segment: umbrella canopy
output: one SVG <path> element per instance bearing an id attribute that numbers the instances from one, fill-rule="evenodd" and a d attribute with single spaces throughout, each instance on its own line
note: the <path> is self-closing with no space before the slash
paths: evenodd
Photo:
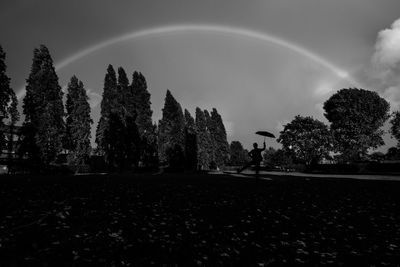
<path id="1" fill-rule="evenodd" d="M 260 135 L 265 137 L 269 137 L 274 138 L 276 137 L 271 133 L 267 131 L 258 131 L 254 134 Z"/>

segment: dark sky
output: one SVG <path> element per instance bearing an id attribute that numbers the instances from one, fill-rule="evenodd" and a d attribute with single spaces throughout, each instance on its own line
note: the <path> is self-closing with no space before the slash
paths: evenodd
<path id="1" fill-rule="evenodd" d="M 74 73 L 83 81 L 90 95 L 94 120 L 98 120 L 103 81 L 107 65 L 122 66 L 130 74 L 135 70 L 141 71 L 147 79 L 152 96 L 154 119 L 159 120 L 166 89 L 170 89 L 182 106 L 193 113 L 196 106 L 206 108 L 217 107 L 225 121 L 230 141 L 241 140 L 247 148 L 254 141 L 262 141 L 251 133 L 264 128 L 278 134 L 284 124 L 298 114 L 311 116 L 323 120 L 322 104 L 329 96 L 342 87 L 359 86 L 372 90 L 376 90 L 392 103 L 392 109 L 398 109 L 400 101 L 400 84 L 398 63 L 400 59 L 400 23 L 394 23 L 400 16 L 400 0 L 307 0 L 237 1 L 233 0 L 171 1 L 109 1 L 1 0 L 0 5 L 0 42 L 7 54 L 8 73 L 12 80 L 12 86 L 21 95 L 31 65 L 33 49 L 44 43 L 50 50 L 56 64 L 61 86 L 65 86 Z M 387 136 L 388 145 L 393 145 L 393 141 Z M 271 141 L 269 145 L 277 147 L 277 142 Z"/>

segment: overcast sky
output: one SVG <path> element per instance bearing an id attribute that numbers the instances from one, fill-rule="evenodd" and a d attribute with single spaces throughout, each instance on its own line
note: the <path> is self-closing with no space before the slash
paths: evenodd
<path id="1" fill-rule="evenodd" d="M 400 97 L 400 20 L 400 0 L 285 0 L 243 1 L 228 0 L 175 1 L 127 1 L 95 0 L 91 1 L 19 0 L 1 0 L 0 5 L 0 43 L 7 54 L 6 61 L 13 88 L 20 94 L 30 70 L 34 48 L 43 43 L 49 48 L 56 66 L 61 86 L 65 86 L 73 74 L 83 81 L 91 99 L 92 115 L 97 124 L 105 71 L 108 64 L 124 67 L 129 76 L 136 70 L 141 71 L 147 79 L 152 99 L 155 121 L 160 118 L 166 90 L 169 89 L 182 106 L 193 113 L 196 106 L 208 109 L 214 107 L 219 110 L 226 124 L 229 141 L 240 140 L 246 147 L 250 147 L 252 142 L 263 140 L 252 133 L 258 130 L 269 130 L 278 135 L 283 126 L 297 114 L 309 115 L 324 121 L 322 103 L 337 90 L 346 87 L 361 86 L 366 89 L 377 91 L 392 103 L 392 109 L 399 109 Z M 385 149 L 395 143 L 387 136 Z M 279 147 L 275 141 L 269 139 L 269 145 Z"/>

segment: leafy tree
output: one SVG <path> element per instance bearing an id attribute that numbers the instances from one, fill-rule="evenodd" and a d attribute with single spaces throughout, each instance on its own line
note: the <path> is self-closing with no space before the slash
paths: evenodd
<path id="1" fill-rule="evenodd" d="M 275 154 L 277 150 L 272 147 L 270 147 L 266 149 L 263 154 L 264 163 L 269 166 L 274 165 L 273 159 L 274 159 Z"/>
<path id="2" fill-rule="evenodd" d="M 303 117 L 298 115 L 289 123 L 285 125 L 283 131 L 280 132 L 280 135 L 277 141 L 281 143 L 285 151 L 291 151 L 298 160 L 308 165 L 313 163 L 317 163 L 321 159 L 329 156 L 329 153 L 332 147 L 332 140 L 330 132 L 327 126 L 323 123 L 311 117 Z"/>
<path id="3" fill-rule="evenodd" d="M 342 160 L 356 160 L 361 158 L 366 155 L 369 148 L 376 148 L 384 144 L 382 137 L 384 131 L 380 129 L 389 117 L 389 103 L 378 95 L 378 93 L 362 89 L 352 88 L 350 89 L 342 89 L 330 97 L 324 104 L 325 116 L 331 123 L 331 127 L 335 140 L 335 151 L 341 153 Z"/>
<path id="4" fill-rule="evenodd" d="M 23 127 L 34 128 L 35 136 L 26 136 L 22 138 L 23 142 L 28 141 L 36 143 L 23 145 L 23 147 L 34 149 L 32 151 L 25 151 L 28 155 L 33 156 L 33 151 L 38 151 L 38 155 L 40 163 L 48 164 L 54 161 L 62 148 L 62 141 L 65 130 L 65 124 L 63 119 L 64 115 L 64 108 L 62 100 L 63 94 L 60 87 L 51 56 L 47 47 L 41 45 L 39 49 L 34 49 L 34 56 L 30 74 L 27 80 L 26 93 L 23 103 L 23 112 L 25 115 L 25 121 Z M 35 144 L 38 149 L 34 148 Z"/>
<path id="5" fill-rule="evenodd" d="M 397 111 L 393 113 L 392 118 L 390 121 L 391 125 L 390 131 L 392 135 L 397 141 L 397 145 L 400 149 L 400 112 L 398 111 Z"/>
<path id="6" fill-rule="evenodd" d="M 178 156 L 179 154 L 183 154 L 184 148 L 184 125 L 185 127 L 184 117 L 181 106 L 174 98 L 169 90 L 167 90 L 164 107 L 162 111 L 162 118 L 159 122 L 159 153 L 160 161 L 166 163 L 170 164 L 172 163 L 177 164 L 179 160 L 174 158 L 171 163 L 171 156 Z M 183 156 L 181 159 L 182 163 L 178 163 L 183 165 Z M 167 155 L 167 151 L 171 155 L 169 156 Z"/>
<path id="7" fill-rule="evenodd" d="M 5 148 L 6 142 L 5 144 L 6 139 L 3 131 L 5 127 L 6 120 L 8 121 L 9 131 L 8 141 L 7 147 L 10 154 L 13 149 L 13 133 L 14 127 L 16 123 L 19 119 L 19 113 L 17 107 L 18 101 L 14 92 L 10 86 L 10 79 L 6 73 L 6 68 L 5 59 L 6 55 L 1 46 L 0 47 L 0 152 Z"/>
<path id="8" fill-rule="evenodd" d="M 271 158 L 271 165 L 276 166 L 287 167 L 289 166 L 293 163 L 293 159 L 290 151 L 286 151 L 283 149 L 279 149 L 275 151 Z"/>
<path id="9" fill-rule="evenodd" d="M 374 160 L 378 161 L 379 162 L 385 160 L 385 154 L 381 152 L 377 151 L 375 152 L 373 152 L 370 156 L 371 159 Z"/>
<path id="10" fill-rule="evenodd" d="M 185 109 L 184 113 L 185 119 L 185 167 L 190 170 L 196 170 L 197 166 L 197 138 L 195 121 L 193 117 L 191 115 L 188 110 Z"/>
<path id="11" fill-rule="evenodd" d="M 230 145 L 230 159 L 229 161 L 230 165 L 235 166 L 240 166 L 245 164 L 247 160 L 246 154 L 245 150 L 242 145 L 239 141 L 232 141 Z"/>
<path id="12" fill-rule="evenodd" d="M 228 161 L 229 155 L 229 145 L 227 141 L 227 136 L 224 124 L 222 118 L 218 112 L 214 107 L 211 112 L 211 116 L 210 133 L 214 141 L 214 153 L 215 161 L 218 167 L 222 167 Z"/>
<path id="13" fill-rule="evenodd" d="M 88 102 L 88 97 L 82 81 L 79 81 L 77 77 L 73 76 L 71 79 L 67 89 L 66 112 L 66 134 L 67 146 L 70 150 L 69 157 L 69 162 L 76 165 L 80 165 L 86 163 L 90 155 L 91 150 L 90 139 L 90 135 L 91 125 L 93 122 L 90 116 L 90 106 Z"/>
<path id="14" fill-rule="evenodd" d="M 209 149 L 208 149 L 210 141 L 210 137 L 207 128 L 207 124 L 205 116 L 203 111 L 198 107 L 196 109 L 196 115 L 195 122 L 197 133 L 197 157 L 198 169 L 203 170 L 207 170 L 209 167 L 210 160 Z"/>
<path id="15" fill-rule="evenodd" d="M 400 148 L 396 147 L 390 147 L 387 152 L 385 156 L 387 158 L 385 159 L 392 160 L 399 160 L 400 158 Z"/>

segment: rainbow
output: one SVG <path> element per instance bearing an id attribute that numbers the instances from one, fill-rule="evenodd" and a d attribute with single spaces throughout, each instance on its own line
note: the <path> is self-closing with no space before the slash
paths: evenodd
<path id="1" fill-rule="evenodd" d="M 281 47 L 286 48 L 302 55 L 308 58 L 330 70 L 340 78 L 348 81 L 353 85 L 359 84 L 345 71 L 331 63 L 327 60 L 320 56 L 298 45 L 279 38 L 275 36 L 261 32 L 247 29 L 227 26 L 213 25 L 198 25 L 186 24 L 184 25 L 174 25 L 158 27 L 136 31 L 112 38 L 82 50 L 66 58 L 60 62 L 56 63 L 55 68 L 59 70 L 92 53 L 99 50 L 118 43 L 137 38 L 163 34 L 182 32 L 209 32 L 234 35 L 256 39 L 274 44 Z M 22 88 L 17 95 L 19 99 L 24 96 L 25 90 Z"/>

